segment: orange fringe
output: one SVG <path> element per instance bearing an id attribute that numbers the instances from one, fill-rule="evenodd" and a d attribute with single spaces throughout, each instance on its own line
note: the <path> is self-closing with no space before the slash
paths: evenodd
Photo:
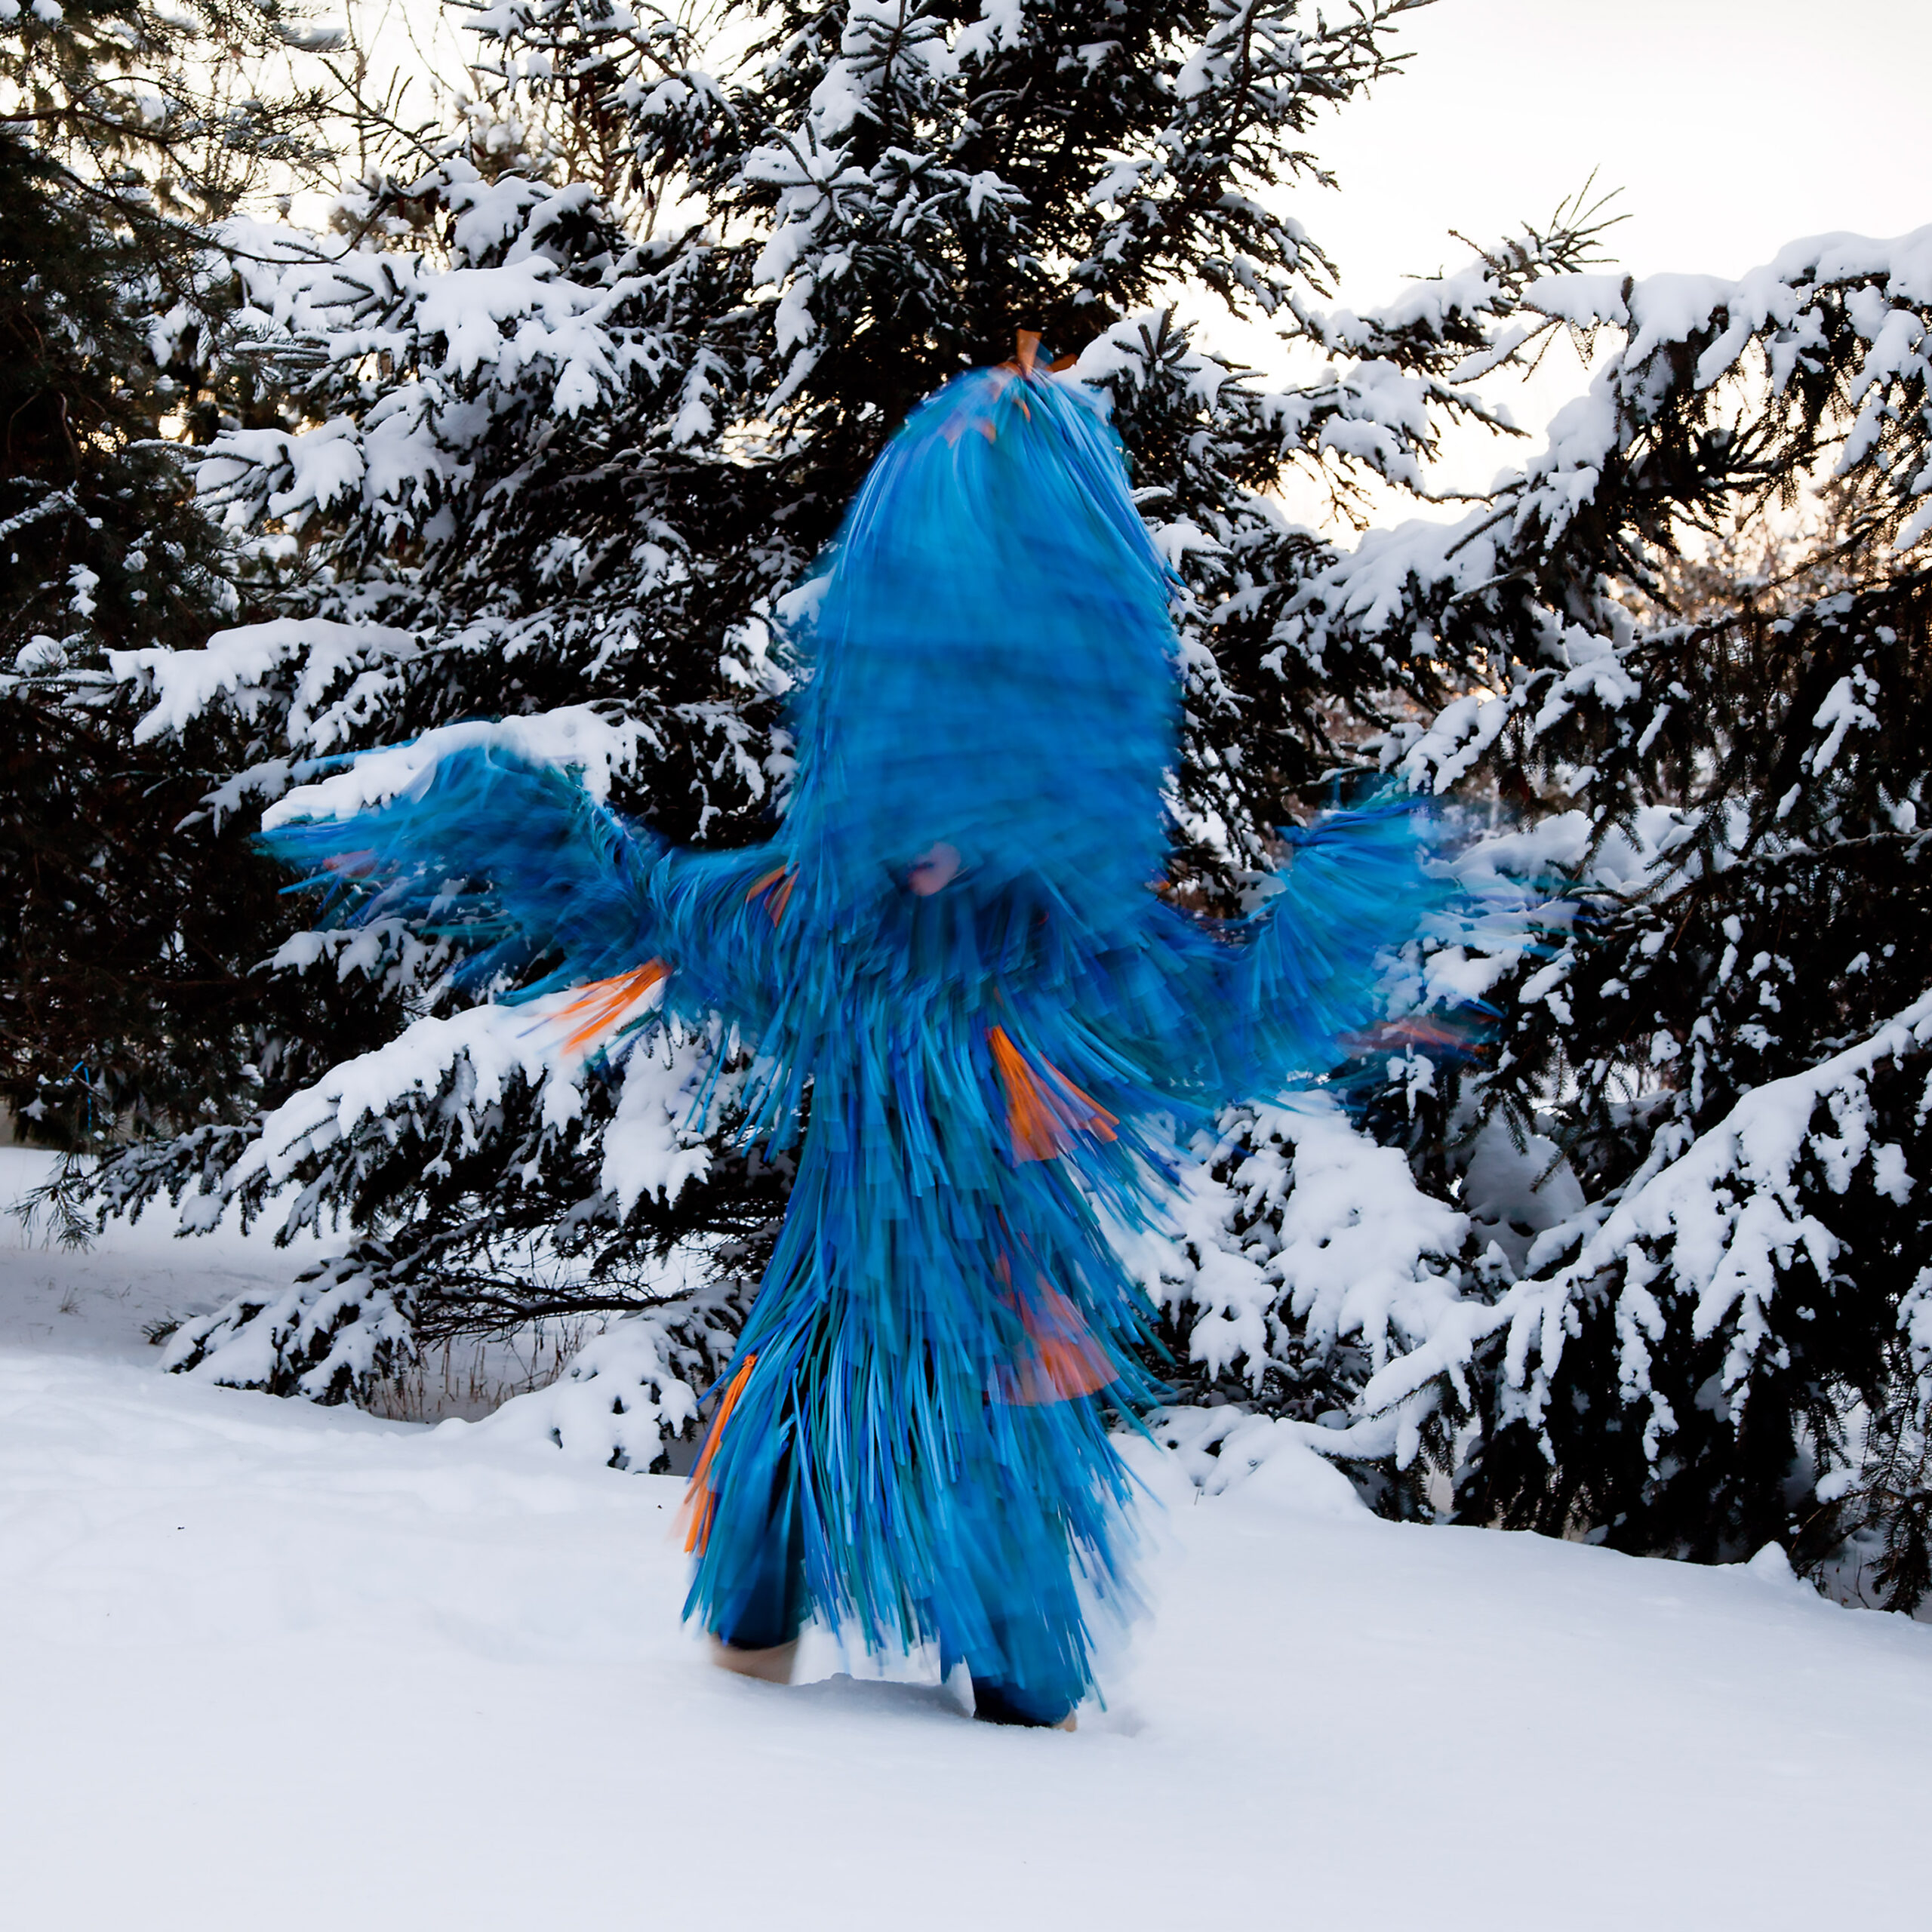
<path id="1" fill-rule="evenodd" d="M 987 1035 L 1005 1091 L 1014 1159 L 1017 1162 L 1059 1158 L 1071 1149 L 1076 1134 L 1084 1131 L 1100 1141 L 1114 1140 L 1118 1119 L 1052 1066 L 1042 1064 L 1059 1091 L 1044 1083 L 1001 1027 L 989 1027 Z"/>
<path id="2" fill-rule="evenodd" d="M 669 968 L 663 960 L 652 959 L 630 972 L 589 983 L 578 989 L 577 996 L 555 1017 L 565 1023 L 579 1022 L 565 1041 L 565 1051 L 576 1052 L 616 1024 L 628 1008 L 668 975 Z"/>
<path id="3" fill-rule="evenodd" d="M 995 1384 L 998 1398 L 1012 1406 L 1038 1406 L 1081 1398 L 1098 1392 L 1117 1379 L 1117 1371 L 1071 1301 L 1041 1275 L 1036 1301 L 1020 1303 L 1018 1314 L 1032 1349 L 1031 1358 L 1000 1371 Z"/>
<path id="4" fill-rule="evenodd" d="M 755 1352 L 748 1356 L 728 1386 L 688 1486 L 684 1506 L 687 1524 L 685 1548 L 687 1553 L 700 1552 L 706 1548 L 715 1511 L 716 1496 L 706 1480 L 725 1427 L 758 1358 Z"/>
<path id="5" fill-rule="evenodd" d="M 780 922 L 788 905 L 796 881 L 795 869 L 781 866 L 761 876 L 747 889 L 743 897 L 746 903 L 775 885 L 767 903 L 767 911 L 774 927 Z"/>
<path id="6" fill-rule="evenodd" d="M 1010 371 L 1025 377 L 1031 375 L 1037 361 L 1041 337 L 1037 331 L 1017 330 L 1015 356 L 996 367 L 998 371 Z M 989 414 L 974 418 L 971 426 L 991 442 L 996 441 L 996 427 Z M 955 443 L 963 426 L 957 425 L 945 432 L 949 443 Z M 1017 399 L 1023 416 L 1030 423 L 1031 413 L 1023 393 Z M 1070 365 L 1072 358 L 1063 358 L 1050 365 L 1056 371 Z M 993 392 L 996 396 L 1003 392 L 1004 384 Z"/>

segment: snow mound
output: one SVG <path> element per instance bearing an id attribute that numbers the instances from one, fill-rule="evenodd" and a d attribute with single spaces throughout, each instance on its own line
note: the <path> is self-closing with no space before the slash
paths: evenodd
<path id="1" fill-rule="evenodd" d="M 1284 1426 L 1234 1422 L 1220 1451 L 1259 1465 L 1226 1495 L 1204 1495 L 1168 1452 L 1139 1444 L 1152 1612 L 1074 1737 L 975 1726 L 936 1681 L 889 1682 L 811 1632 L 811 1682 L 782 1690 L 712 1672 L 678 1620 L 685 1562 L 674 1536 L 680 1484 L 531 1447 L 514 1404 L 497 1428 L 396 1425 L 14 1342 L 0 1352 L 0 1840 L 11 1920 L 84 1931 L 257 1932 L 268 1898 L 276 1932 L 596 1927 L 634 1920 L 856 1931 L 1204 1922 L 1201 1863 L 1171 1855 L 1177 1832 L 1292 1886 L 1297 1924 L 1435 1924 L 1461 1932 L 1912 1921 L 1920 1901 L 1911 1861 L 1853 1857 L 1854 1847 L 1914 1841 L 1932 1797 L 1932 1629 L 1900 1617 L 1841 1611 L 1790 1582 L 1774 1549 L 1734 1570 L 1700 1570 L 1531 1537 L 1384 1523 Z M 629 1378 L 642 1337 L 617 1334 L 584 1390 Z M 352 1849 L 290 1867 L 291 1821 L 305 1844 Z"/>

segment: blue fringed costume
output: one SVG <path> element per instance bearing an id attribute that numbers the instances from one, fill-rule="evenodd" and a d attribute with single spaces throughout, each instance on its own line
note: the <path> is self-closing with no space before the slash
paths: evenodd
<path id="1" fill-rule="evenodd" d="M 982 1710 L 1025 1722 L 1057 1722 L 1091 1688 L 1092 1613 L 1127 1604 L 1130 1484 L 1108 1426 L 1158 1399 L 1143 1361 L 1149 1314 L 1105 1231 L 1156 1214 L 1177 1138 L 1226 1101 L 1333 1066 L 1373 1013 L 1375 953 L 1409 937 L 1429 897 L 1411 816 L 1397 809 L 1334 815 L 1299 838 L 1276 896 L 1247 921 L 1206 922 L 1163 903 L 1164 784 L 1174 761 L 1180 697 L 1167 571 L 1131 503 L 1117 444 L 1087 391 L 1026 365 L 963 375 L 914 413 L 875 466 L 803 595 L 794 640 L 812 668 L 795 712 L 798 766 L 789 808 L 768 845 L 734 851 L 675 851 L 593 802 L 574 777 L 481 747 L 444 758 L 425 789 L 352 821 L 297 823 L 269 835 L 272 848 L 319 879 L 359 878 L 352 917 L 408 915 L 466 943 L 476 977 L 561 952 L 537 992 L 576 985 L 584 1038 L 634 1016 L 645 989 L 689 1021 L 721 1017 L 756 1052 L 751 1132 L 782 1143 L 809 1115 L 786 1223 L 717 1403 L 693 1482 L 691 1614 L 734 1645 L 779 1645 L 812 1613 L 880 1647 L 931 1641 L 970 1669 Z"/>

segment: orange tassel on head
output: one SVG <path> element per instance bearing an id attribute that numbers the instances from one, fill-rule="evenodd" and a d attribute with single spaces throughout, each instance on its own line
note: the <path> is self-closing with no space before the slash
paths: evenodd
<path id="1" fill-rule="evenodd" d="M 1033 373 L 1038 358 L 1041 337 L 1036 331 L 1017 330 L 1015 356 L 995 367 L 994 374 L 1001 379 L 992 392 L 995 397 L 1004 392 L 1005 376 L 1011 373 L 1029 378 Z M 990 442 L 996 441 L 996 427 L 990 414 L 972 417 L 971 425 Z M 955 444 L 965 425 L 964 420 L 956 420 L 942 432 L 949 444 Z M 1031 412 L 1023 392 L 1017 399 L 1023 417 L 1030 423 Z M 1069 365 L 1069 358 L 1064 358 L 1050 365 L 1056 371 Z"/>
<path id="2" fill-rule="evenodd" d="M 1018 328 L 1015 333 L 1015 355 L 1000 367 L 1018 371 L 1023 375 L 1031 376 L 1037 360 L 1041 338 L 1038 331 Z"/>
<path id="3" fill-rule="evenodd" d="M 1036 1072 L 1001 1027 L 990 1027 L 987 1036 L 1005 1092 L 1013 1157 L 1016 1162 L 1056 1158 L 1068 1152 L 1081 1133 L 1101 1141 L 1114 1140 L 1118 1120 L 1055 1069 L 1043 1063 L 1045 1079 Z"/>
<path id="4" fill-rule="evenodd" d="M 667 977 L 669 968 L 663 961 L 654 959 L 628 973 L 589 983 L 577 990 L 577 997 L 555 1017 L 566 1023 L 577 1023 L 565 1041 L 565 1051 L 573 1053 L 582 1050 L 614 1025 L 641 997 Z"/>

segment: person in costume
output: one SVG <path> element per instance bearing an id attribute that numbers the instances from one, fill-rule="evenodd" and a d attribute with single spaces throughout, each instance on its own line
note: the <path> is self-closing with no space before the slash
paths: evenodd
<path id="1" fill-rule="evenodd" d="M 1160 1399 L 1146 1356 L 1151 1312 L 1120 1261 L 1109 1230 L 1158 1220 L 1180 1144 L 1223 1104 L 1334 1066 L 1375 1017 L 1375 955 L 1409 937 L 1432 896 L 1412 816 L 1398 808 L 1331 814 L 1294 838 L 1272 898 L 1245 920 L 1210 921 L 1166 903 L 1164 788 L 1176 760 L 1181 689 L 1168 602 L 1174 583 L 1132 503 L 1119 446 L 1093 392 L 1022 352 L 1016 363 L 957 377 L 911 415 L 865 479 L 838 536 L 787 608 L 801 665 L 795 781 L 770 843 L 740 851 L 675 850 L 595 802 L 574 776 L 474 742 L 442 758 L 414 792 L 349 820 L 304 819 L 298 792 L 267 841 L 365 919 L 402 915 L 467 948 L 472 979 L 499 981 L 538 957 L 561 961 L 517 998 L 577 989 L 568 1009 L 575 1048 L 641 1026 L 719 1020 L 755 1053 L 747 1134 L 782 1145 L 803 1133 L 787 1214 L 749 1318 L 719 1386 L 691 1487 L 688 1604 L 731 1667 L 781 1678 L 808 1617 L 886 1651 L 928 1644 L 970 1672 L 977 1715 L 1014 1724 L 1063 1725 L 1094 1685 L 1094 1620 L 1131 1609 L 1131 1482 L 1109 1431 Z"/>

